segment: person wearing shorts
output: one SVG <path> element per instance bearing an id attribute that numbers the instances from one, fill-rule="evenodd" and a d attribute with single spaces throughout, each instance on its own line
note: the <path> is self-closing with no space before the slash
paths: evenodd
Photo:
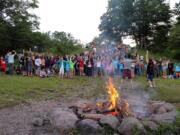
<path id="1" fill-rule="evenodd" d="M 132 77 L 131 70 L 129 69 L 124 69 L 123 72 L 123 77 L 122 75 L 123 79 L 128 78 L 128 79 L 132 79 Z"/>
<path id="2" fill-rule="evenodd" d="M 136 60 L 128 59 L 124 59 L 122 62 L 122 63 L 124 67 L 122 75 L 122 79 L 121 84 L 123 84 L 123 80 L 126 78 L 128 78 L 129 79 L 131 84 L 131 88 L 133 88 L 132 83 L 132 77 L 131 66 L 133 62 L 136 62 Z"/>

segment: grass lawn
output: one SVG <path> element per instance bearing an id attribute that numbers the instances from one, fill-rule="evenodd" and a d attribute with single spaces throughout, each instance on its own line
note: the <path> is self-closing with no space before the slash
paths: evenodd
<path id="1" fill-rule="evenodd" d="M 36 101 L 56 99 L 61 99 L 65 100 L 79 98 L 83 98 L 83 99 L 100 97 L 105 95 L 106 93 L 105 86 L 105 82 L 103 79 L 99 78 L 77 77 L 76 77 L 72 79 L 62 79 L 58 77 L 54 77 L 41 79 L 42 78 L 36 77 L 30 77 L 16 76 L 2 75 L 1 73 L 0 78 L 0 108 L 2 107 L 14 105 L 20 103 L 32 101 Z M 166 102 L 176 103 L 180 103 L 180 80 L 174 80 L 156 79 L 157 87 L 156 89 L 157 93 L 154 99 L 168 101 Z M 142 84 L 145 88 L 146 90 L 147 85 L 146 78 L 144 77 L 137 77 L 136 80 Z"/>
<path id="2" fill-rule="evenodd" d="M 0 78 L 0 108 L 2 107 L 14 105 L 20 103 L 32 101 L 48 100 L 53 99 L 61 99 L 65 100 L 69 98 L 90 98 L 100 96 L 104 93 L 105 93 L 103 86 L 103 82 L 104 83 L 100 78 L 98 78 L 76 77 L 72 79 L 61 79 L 57 77 L 45 78 L 44 79 L 37 77 L 31 77 L 15 76 L 2 75 L 1 73 Z"/>
<path id="3" fill-rule="evenodd" d="M 157 87 L 155 90 L 157 91 L 157 93 L 155 97 L 154 98 L 154 99 L 168 101 L 166 102 L 176 103 L 180 103 L 180 80 L 177 80 L 167 79 L 158 78 L 156 79 L 155 80 Z M 147 87 L 147 82 L 145 77 L 139 77 L 135 79 L 139 81 L 140 82 L 145 86 L 143 87 Z"/>

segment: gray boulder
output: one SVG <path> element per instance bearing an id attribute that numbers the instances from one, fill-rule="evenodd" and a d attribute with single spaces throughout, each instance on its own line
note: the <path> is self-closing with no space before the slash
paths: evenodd
<path id="1" fill-rule="evenodd" d="M 78 133 L 79 131 L 81 135 L 99 135 L 103 134 L 103 128 L 97 123 L 99 122 L 89 119 L 85 119 L 77 123 L 77 127 Z"/>
<path id="2" fill-rule="evenodd" d="M 144 126 L 144 127 L 153 131 L 157 131 L 159 126 L 155 123 L 151 121 L 142 121 L 142 123 Z"/>
<path id="3" fill-rule="evenodd" d="M 172 104 L 160 101 L 154 101 L 150 103 L 149 108 L 149 109 L 151 113 L 155 113 L 159 114 L 173 111 L 175 110 L 175 108 Z"/>
<path id="4" fill-rule="evenodd" d="M 146 134 L 146 131 L 144 127 L 138 119 L 131 117 L 127 117 L 129 118 L 124 118 L 119 128 L 118 129 L 119 132 L 124 135 L 130 135 L 134 134 L 134 130 L 136 130 L 139 134 L 143 135 L 141 134 Z"/>
<path id="5" fill-rule="evenodd" d="M 64 110 L 60 108 L 56 108 L 51 112 L 50 117 L 50 121 L 52 125 L 55 129 L 57 132 L 62 133 L 65 131 L 71 130 L 76 128 L 76 123 L 78 120 L 77 116 L 72 112 L 65 109 L 66 110 Z"/>
<path id="6" fill-rule="evenodd" d="M 149 120 L 153 121 L 159 124 L 167 123 L 168 124 L 172 124 L 176 119 L 177 113 L 175 110 L 173 111 L 161 114 L 154 114 L 149 117 Z"/>
<path id="7" fill-rule="evenodd" d="M 167 112 L 166 108 L 163 106 L 162 106 L 157 110 L 157 114 L 162 114 Z"/>
<path id="8" fill-rule="evenodd" d="M 112 115 L 105 115 L 107 116 L 103 116 L 100 120 L 100 123 L 103 125 L 107 125 L 113 129 L 116 130 L 117 128 L 120 124 L 119 120 L 115 117 Z"/>
<path id="9" fill-rule="evenodd" d="M 175 110 L 175 108 L 172 104 L 168 103 L 165 103 L 163 106 L 166 110 L 168 112 Z"/>
<path id="10" fill-rule="evenodd" d="M 159 101 L 153 101 L 151 102 L 150 103 L 149 108 L 150 112 L 154 113 L 158 113 L 157 112 L 162 105 L 166 103 L 165 102 Z"/>

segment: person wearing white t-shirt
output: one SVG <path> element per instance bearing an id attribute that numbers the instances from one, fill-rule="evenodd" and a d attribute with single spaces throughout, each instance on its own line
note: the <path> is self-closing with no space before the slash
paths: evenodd
<path id="1" fill-rule="evenodd" d="M 99 76 L 102 76 L 102 68 L 101 70 L 102 66 L 102 62 L 100 58 L 96 61 L 97 73 Z"/>
<path id="2" fill-rule="evenodd" d="M 133 78 L 131 68 L 132 70 L 132 63 L 136 62 L 136 60 L 128 59 L 124 59 L 122 62 L 124 66 L 122 80 L 121 79 L 121 84 L 123 84 L 123 80 L 126 78 L 128 78 L 129 79 L 131 84 L 131 88 L 133 88 L 132 79 Z"/>
<path id="3" fill-rule="evenodd" d="M 13 74 L 14 70 L 14 57 L 16 54 L 16 52 L 14 51 L 10 52 L 7 54 L 8 63 L 9 71 L 10 74 Z"/>
<path id="4" fill-rule="evenodd" d="M 36 75 L 39 75 L 40 73 L 41 64 L 41 60 L 39 56 L 36 58 L 35 59 L 35 65 L 36 71 Z"/>

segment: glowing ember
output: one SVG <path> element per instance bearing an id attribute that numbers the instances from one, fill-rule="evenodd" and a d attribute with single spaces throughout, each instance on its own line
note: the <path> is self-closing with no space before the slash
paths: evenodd
<path id="1" fill-rule="evenodd" d="M 109 77 L 107 84 L 107 88 L 109 96 L 109 99 L 110 105 L 108 109 L 110 110 L 115 109 L 119 98 L 119 96 L 118 92 L 115 87 L 113 83 L 113 81 L 111 77 Z"/>

